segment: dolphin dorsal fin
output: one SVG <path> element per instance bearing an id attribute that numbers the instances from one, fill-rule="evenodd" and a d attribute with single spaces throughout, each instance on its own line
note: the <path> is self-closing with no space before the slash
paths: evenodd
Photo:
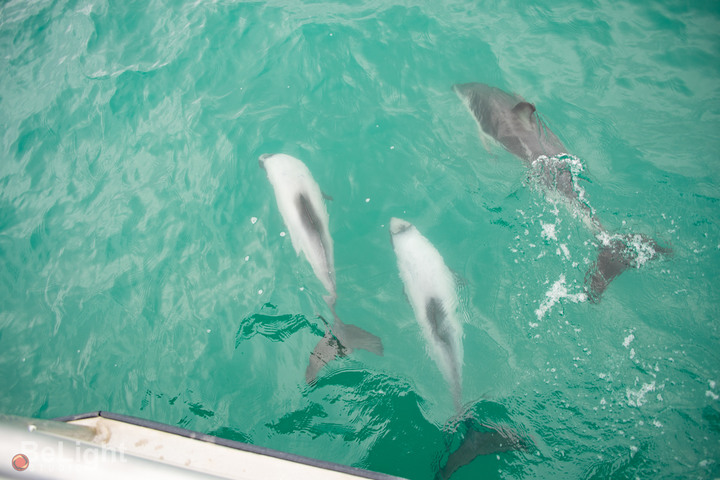
<path id="1" fill-rule="evenodd" d="M 535 106 L 528 102 L 522 101 L 524 102 L 520 102 L 513 107 L 512 111 L 521 118 L 525 119 L 530 120 L 532 115 L 536 110 Z"/>

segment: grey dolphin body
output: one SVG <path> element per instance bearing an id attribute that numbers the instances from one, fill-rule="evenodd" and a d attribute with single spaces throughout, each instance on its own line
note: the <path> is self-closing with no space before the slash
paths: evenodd
<path id="1" fill-rule="evenodd" d="M 560 141 L 537 117 L 535 107 L 519 96 L 509 94 L 495 87 L 479 83 L 455 84 L 453 89 L 464 102 L 477 121 L 482 132 L 491 137 L 512 153 L 529 165 L 536 159 L 542 155 L 551 156 L 567 152 L 565 148 Z"/>
<path id="2" fill-rule="evenodd" d="M 539 117 L 535 107 L 521 97 L 482 83 L 454 84 L 453 89 L 477 121 L 483 141 L 488 137 L 501 144 L 505 149 L 519 158 L 528 167 L 540 186 L 551 195 L 557 194 L 576 212 L 580 213 L 586 225 L 601 241 L 598 258 L 588 271 L 585 280 L 587 293 L 592 302 L 598 301 L 610 282 L 627 268 L 638 268 L 646 261 L 662 253 L 671 253 L 670 249 L 659 247 L 655 241 L 643 235 L 627 235 L 609 234 L 597 218 L 581 192 L 576 186 L 576 178 L 571 168 L 572 164 L 562 157 L 567 151 L 564 146 Z"/>
<path id="3" fill-rule="evenodd" d="M 481 136 L 486 146 L 488 137 L 502 145 L 505 149 L 519 158 L 529 168 L 542 187 L 551 192 L 557 192 L 583 216 L 590 227 L 599 230 L 603 230 L 601 224 L 593 215 L 589 206 L 579 195 L 575 186 L 575 179 L 567 163 L 547 160 L 553 157 L 564 154 L 568 151 L 561 142 L 538 116 L 535 106 L 517 95 L 512 95 L 489 85 L 478 83 L 467 83 L 453 86 L 454 90 L 474 116 L 480 128 Z"/>
<path id="4" fill-rule="evenodd" d="M 335 304 L 337 298 L 332 238 L 329 233 L 329 219 L 323 200 L 323 194 L 305 164 L 292 156 L 281 154 L 260 156 L 260 166 L 266 171 L 268 179 L 273 187 L 278 207 L 289 232 L 292 243 L 298 255 L 302 252 L 312 267 L 315 274 L 328 291 L 325 300 L 332 312 L 334 319 L 332 326 L 326 322 L 326 333 L 313 350 L 306 371 L 306 380 L 309 384 L 314 381 L 320 369 L 331 360 L 347 355 L 357 348 L 367 350 L 379 355 L 383 355 L 383 346 L 380 338 L 356 326 L 344 323 L 340 320 L 335 311 Z"/>

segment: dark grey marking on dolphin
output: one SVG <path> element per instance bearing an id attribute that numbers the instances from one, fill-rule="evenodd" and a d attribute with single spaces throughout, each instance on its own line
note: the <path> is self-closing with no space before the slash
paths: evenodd
<path id="1" fill-rule="evenodd" d="M 447 313 L 441 302 L 438 298 L 432 297 L 426 302 L 426 313 L 431 329 L 433 335 L 443 344 L 448 348 L 451 348 L 451 341 L 449 334 L 444 326 L 446 322 Z"/>
<path id="2" fill-rule="evenodd" d="M 303 225 L 311 238 L 317 243 L 322 252 L 322 256 L 326 258 L 325 263 L 329 266 L 333 261 L 327 259 L 329 250 L 323 232 L 323 224 L 318 214 L 315 210 L 312 204 L 304 193 L 299 193 L 296 198 L 296 207 Z M 329 269 L 328 280 L 332 287 L 331 301 L 334 307 L 336 282 L 334 273 Z"/>
<path id="3" fill-rule="evenodd" d="M 583 214 L 584 223 L 603 241 L 596 261 L 586 275 L 586 291 L 591 301 L 597 302 L 611 281 L 628 268 L 636 268 L 642 265 L 638 250 L 645 250 L 645 257 L 654 258 L 658 253 L 669 254 L 672 249 L 659 247 L 655 241 L 644 235 L 610 235 L 598 219 L 594 216 L 594 212 L 576 186 L 576 176 L 572 172 L 572 163 L 563 158 L 567 151 L 564 146 L 539 117 L 535 106 L 518 95 L 512 95 L 495 87 L 480 83 L 454 84 L 453 89 L 473 115 L 478 124 L 483 141 L 489 137 L 501 144 L 507 151 L 515 155 L 530 169 L 531 175 L 548 192 L 557 192 L 572 206 Z M 637 248 L 628 248 L 629 239 L 645 243 Z"/>
<path id="4" fill-rule="evenodd" d="M 315 236 L 320 237 L 321 235 L 321 222 L 318 215 L 304 194 L 299 193 L 296 200 L 296 205 L 300 213 L 303 223 L 308 230 L 314 233 Z"/>

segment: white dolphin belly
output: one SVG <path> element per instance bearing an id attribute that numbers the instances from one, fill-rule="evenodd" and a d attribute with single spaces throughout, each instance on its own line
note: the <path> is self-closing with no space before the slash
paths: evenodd
<path id="1" fill-rule="evenodd" d="M 458 301 L 454 278 L 438 251 L 412 224 L 394 217 L 389 224 L 400 276 L 405 286 L 405 291 L 428 347 L 428 352 L 435 362 L 452 390 L 456 407 L 460 408 L 463 354 L 462 335 L 462 326 L 457 317 Z"/>
<path id="2" fill-rule="evenodd" d="M 274 190 L 278 207 L 289 232 L 294 249 L 299 256 L 302 251 L 316 275 L 330 294 L 325 299 L 333 314 L 334 321 L 331 325 L 326 322 L 327 329 L 323 338 L 319 341 L 311 354 L 305 376 L 306 381 L 309 385 L 314 382 L 319 371 L 329 362 L 336 358 L 346 356 L 355 349 L 363 349 L 382 356 L 383 348 L 381 339 L 357 326 L 343 323 L 335 312 L 335 303 L 337 298 L 332 239 L 329 233 L 329 217 L 323 199 L 323 194 L 305 164 L 291 156 L 282 154 L 260 156 L 260 165 L 266 170 L 268 178 Z"/>
<path id="3" fill-rule="evenodd" d="M 329 217 L 323 199 L 322 193 L 306 165 L 296 158 L 285 154 L 263 155 L 260 161 L 274 190 L 278 207 L 289 233 L 294 248 L 298 256 L 302 251 L 310 264 L 316 276 L 327 290 L 333 300 L 336 295 L 333 244 L 329 231 Z"/>

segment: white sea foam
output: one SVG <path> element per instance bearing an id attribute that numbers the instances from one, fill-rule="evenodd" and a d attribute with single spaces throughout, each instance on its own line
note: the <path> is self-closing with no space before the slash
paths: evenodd
<path id="1" fill-rule="evenodd" d="M 656 256 L 657 253 L 651 244 L 645 240 L 639 235 L 633 235 L 628 242 L 628 246 L 632 248 L 636 254 L 635 261 L 636 266 L 640 267 Z"/>
<path id="2" fill-rule="evenodd" d="M 615 241 L 624 244 L 624 250 L 620 253 L 631 261 L 634 268 L 639 268 L 658 255 L 651 242 L 650 242 L 640 234 L 630 235 L 610 234 L 604 231 L 595 236 L 603 246 L 610 247 Z"/>
<path id="3" fill-rule="evenodd" d="M 596 238 L 600 241 L 603 246 L 608 246 L 608 248 L 611 244 L 611 241 L 615 238 L 620 238 L 619 235 L 611 235 L 605 231 L 602 231 L 596 235 Z"/>
<path id="4" fill-rule="evenodd" d="M 629 388 L 626 389 L 626 394 L 629 406 L 635 407 L 639 407 L 646 403 L 645 396 L 648 392 L 651 392 L 655 390 L 655 383 L 654 381 L 650 383 L 644 383 L 641 388 L 637 390 L 633 390 Z"/>
<path id="5" fill-rule="evenodd" d="M 539 321 L 540 319 L 557 303 L 562 299 L 566 299 L 574 303 L 583 302 L 587 300 L 587 296 L 584 292 L 578 293 L 569 293 L 565 282 L 566 282 L 564 274 L 561 274 L 560 277 L 545 294 L 546 297 L 538 309 L 534 310 Z"/>
<path id="6" fill-rule="evenodd" d="M 556 210 L 552 213 L 558 214 L 557 203 L 566 203 L 574 217 L 583 217 L 583 221 L 592 227 L 596 227 L 592 218 L 593 210 L 586 198 L 586 192 L 578 182 L 580 175 L 584 170 L 584 166 L 580 158 L 564 153 L 550 157 L 542 155 L 533 161 L 530 176 L 536 180 L 536 185 L 545 191 L 547 199 L 552 202 Z M 558 177 L 563 176 L 563 172 L 569 172 L 573 190 L 575 194 L 575 199 L 569 202 L 564 193 L 560 193 L 557 189 L 557 184 L 548 183 L 552 176 L 552 182 L 558 182 Z"/>
<path id="7" fill-rule="evenodd" d="M 556 225 L 552 223 L 544 223 L 541 221 L 540 223 L 543 230 L 541 233 L 542 237 L 548 240 L 552 240 L 557 241 Z"/>
<path id="8" fill-rule="evenodd" d="M 625 339 L 624 338 L 623 345 L 626 349 L 635 338 L 634 334 L 633 333 L 630 333 Z"/>

